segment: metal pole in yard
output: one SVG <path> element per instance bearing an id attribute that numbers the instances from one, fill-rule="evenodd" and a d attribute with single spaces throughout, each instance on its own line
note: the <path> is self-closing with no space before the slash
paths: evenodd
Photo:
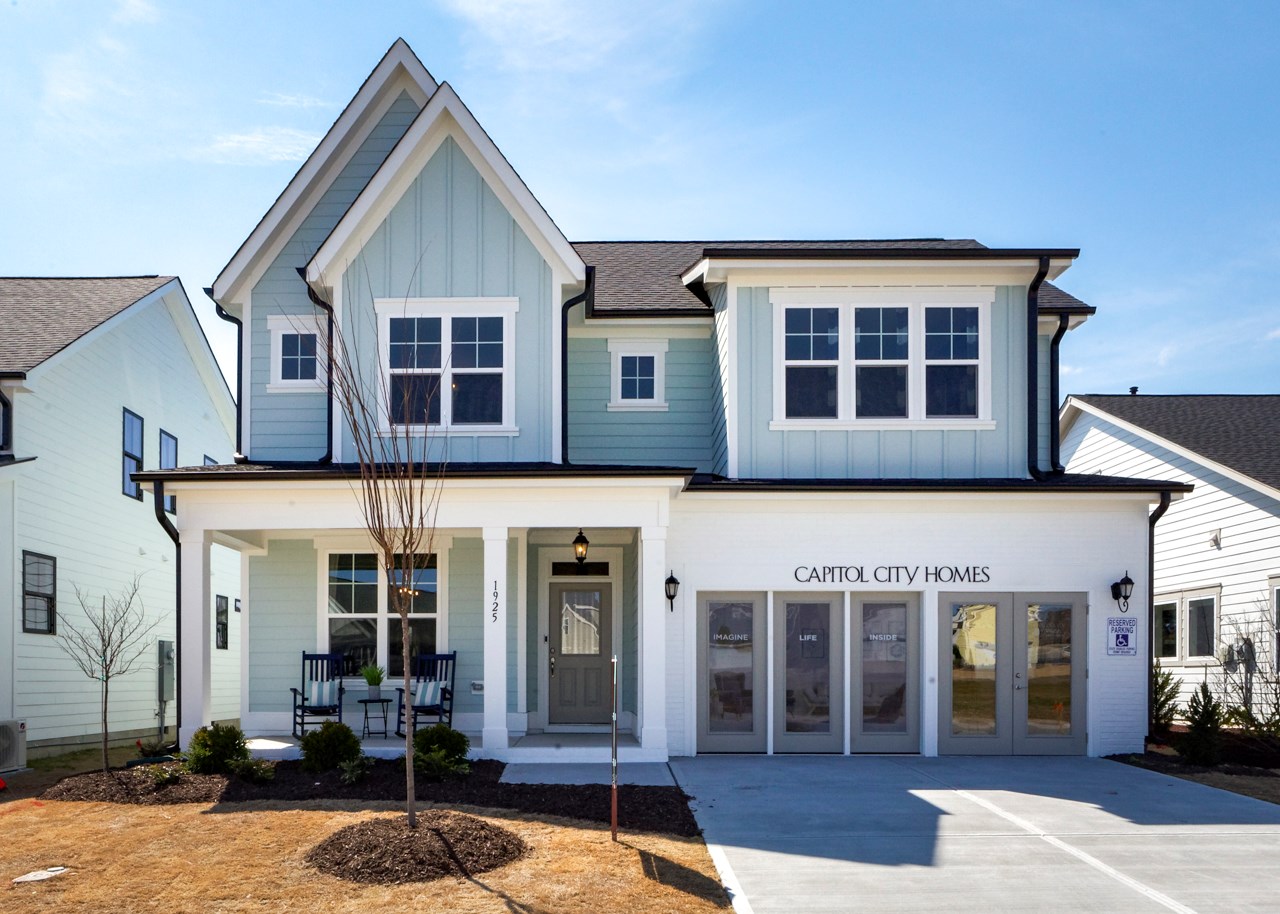
<path id="1" fill-rule="evenodd" d="M 618 659 L 615 653 L 612 657 L 611 721 L 611 836 L 613 841 L 617 842 L 618 816 L 617 778 L 618 772 L 617 728 L 617 675 Z"/>

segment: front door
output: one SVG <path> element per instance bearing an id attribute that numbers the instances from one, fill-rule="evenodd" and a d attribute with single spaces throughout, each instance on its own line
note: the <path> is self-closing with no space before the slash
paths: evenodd
<path id="1" fill-rule="evenodd" d="M 853 595 L 852 640 L 853 686 L 851 752 L 919 752 L 919 709 L 920 651 L 918 598 L 913 594 Z"/>
<path id="2" fill-rule="evenodd" d="M 774 671 L 774 752 L 843 752 L 844 685 L 843 652 L 843 599 L 838 596 L 810 595 L 775 596 Z"/>
<path id="3" fill-rule="evenodd" d="M 939 595 L 940 630 L 943 640 L 939 671 L 939 751 L 945 754 L 1083 754 L 1086 748 L 1085 723 L 1085 594 L 970 594 L 952 593 Z"/>
<path id="4" fill-rule="evenodd" d="M 765 658 L 767 653 L 764 594 L 705 594 L 699 596 L 697 628 L 698 733 L 697 746 L 699 752 L 763 752 L 766 748 Z"/>
<path id="5" fill-rule="evenodd" d="M 604 724 L 610 721 L 612 634 L 611 586 L 607 583 L 562 583 L 550 585 L 551 625 L 549 644 L 550 724 Z"/>

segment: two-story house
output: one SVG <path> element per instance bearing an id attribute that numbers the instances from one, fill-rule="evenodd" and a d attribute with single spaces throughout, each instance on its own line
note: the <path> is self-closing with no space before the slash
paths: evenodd
<path id="1" fill-rule="evenodd" d="M 116 738 L 150 737 L 176 723 L 178 710 L 172 662 L 163 681 L 161 655 L 172 656 L 175 641 L 210 644 L 211 712 L 215 719 L 235 719 L 239 713 L 239 629 L 232 622 L 239 595 L 240 558 L 231 550 L 214 550 L 209 567 L 216 611 L 208 632 L 178 632 L 176 608 L 177 555 L 174 541 L 156 524 L 156 514 L 175 518 L 179 505 L 172 497 L 158 505 L 130 475 L 140 469 L 232 461 L 235 411 L 232 398 L 180 282 L 172 276 L 0 279 L 0 558 L 0 730 L 23 721 L 31 752 L 49 752 L 101 738 L 99 683 L 89 680 L 61 648 L 70 628 L 87 629 L 86 611 L 100 612 L 102 598 L 118 597 L 138 581 L 138 603 L 151 627 L 140 647 L 145 651 L 134 673 L 111 681 L 109 728 Z M 0 769 L 17 763 L 14 757 L 0 753 Z"/>
<path id="2" fill-rule="evenodd" d="M 240 464 L 141 474 L 138 479 L 179 496 L 185 615 L 193 632 L 206 629 L 208 546 L 232 543 L 248 557 L 242 721 L 252 733 L 287 734 L 301 651 L 323 649 L 398 669 L 399 633 L 355 498 L 353 435 L 328 387 L 329 325 L 396 405 L 382 432 L 422 434 L 448 455 L 435 554 L 421 556 L 412 621 L 414 648 L 458 651 L 455 725 L 472 734 L 477 754 L 504 759 L 606 758 L 611 656 L 617 656 L 625 760 L 707 752 L 1107 753 L 1138 748 L 1145 732 L 1145 629 L 1131 630 L 1110 589 L 1129 570 L 1142 605 L 1150 506 L 1184 486 L 1062 473 L 1054 411 L 1059 340 L 1094 310 L 1051 285 L 1079 253 L 1068 249 L 992 249 L 970 240 L 569 243 L 448 83 L 437 83 L 403 42 L 396 42 L 210 289 L 241 335 Z M 209 717 L 208 649 L 191 642 L 182 656 L 184 734 Z M 589 544 L 585 562 L 574 560 L 578 531 Z"/>

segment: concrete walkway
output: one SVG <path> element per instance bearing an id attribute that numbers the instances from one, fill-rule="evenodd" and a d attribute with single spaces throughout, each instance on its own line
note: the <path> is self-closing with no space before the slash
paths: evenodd
<path id="1" fill-rule="evenodd" d="M 968 911 L 1121 912 L 1274 912 L 1280 910 L 1280 807 L 1109 761 L 1077 758 L 759 757 L 705 756 L 671 762 L 678 783 L 695 798 L 695 812 L 715 861 L 741 912 Z"/>

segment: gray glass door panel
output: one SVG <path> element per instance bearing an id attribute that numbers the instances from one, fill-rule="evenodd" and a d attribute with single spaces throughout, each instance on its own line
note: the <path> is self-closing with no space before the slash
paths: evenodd
<path id="1" fill-rule="evenodd" d="M 763 594 L 730 594 L 701 594 L 698 603 L 697 638 L 698 752 L 763 752 L 766 748 L 765 693 L 765 660 L 766 656 L 765 599 Z"/>
<path id="2" fill-rule="evenodd" d="M 855 594 L 852 607 L 852 644 L 853 682 L 851 752 L 918 752 L 920 747 L 919 722 L 919 686 L 920 674 L 918 601 L 914 595 L 888 594 L 880 596 Z"/>
<path id="3" fill-rule="evenodd" d="M 778 595 L 774 597 L 774 752 L 843 752 L 844 683 L 843 654 L 843 597 L 822 595 L 788 596 Z"/>
<path id="4" fill-rule="evenodd" d="M 1083 594 L 1008 594 L 944 593 L 939 595 L 940 640 L 939 691 L 939 752 L 943 754 L 1083 754 L 1085 750 L 1085 599 Z"/>
<path id="5" fill-rule="evenodd" d="M 585 724 L 608 723 L 610 719 L 612 628 L 611 588 L 609 584 L 552 584 L 550 593 L 551 617 L 548 721 L 552 724 Z"/>

